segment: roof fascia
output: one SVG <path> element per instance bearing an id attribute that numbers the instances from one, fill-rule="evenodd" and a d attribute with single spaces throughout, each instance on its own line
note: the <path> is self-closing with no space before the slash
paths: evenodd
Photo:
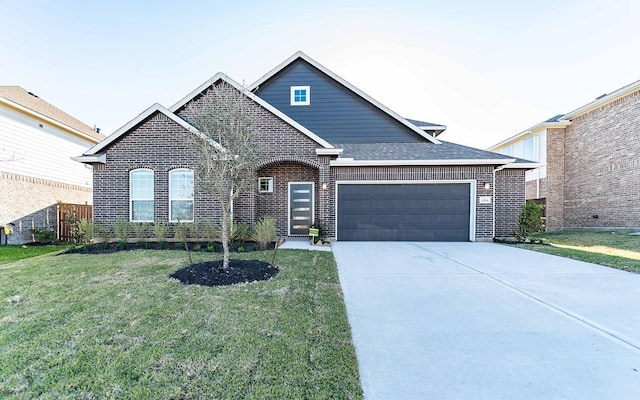
<path id="1" fill-rule="evenodd" d="M 640 89 L 640 79 L 615 91 L 603 97 L 589 103 L 579 108 L 564 115 L 562 119 L 570 120 L 578 116 L 600 107 L 608 103 L 612 102 L 621 98 L 631 93 L 632 92 Z"/>
<path id="2" fill-rule="evenodd" d="M 330 167 L 337 167 L 368 166 L 434 166 L 457 165 L 507 165 L 515 162 L 516 160 L 512 158 L 506 159 L 471 159 L 419 160 L 355 160 L 352 158 L 338 158 L 338 159 L 330 161 Z"/>
<path id="3" fill-rule="evenodd" d="M 74 157 L 70 157 L 72 160 L 83 163 L 90 164 L 98 163 L 102 164 L 106 164 L 106 156 L 105 152 L 100 154 L 90 155 L 86 155 Z"/>
<path id="4" fill-rule="evenodd" d="M 503 167 L 506 169 L 534 169 L 542 167 L 544 165 L 541 163 L 529 162 L 527 163 L 514 163 L 508 164 Z"/>
<path id="5" fill-rule="evenodd" d="M 200 135 L 201 133 L 195 128 L 158 103 L 153 104 L 132 120 L 107 137 L 107 138 L 88 150 L 84 155 L 95 155 L 107 147 L 145 119 L 154 113 L 159 112 L 163 114 L 190 132 Z"/>
<path id="6" fill-rule="evenodd" d="M 528 136 L 539 133 L 542 129 L 551 128 L 564 128 L 570 125 L 571 121 L 563 119 L 555 122 L 541 122 L 526 130 L 521 132 L 487 148 L 488 151 L 495 151 L 495 149 L 499 148 L 506 145 Z"/>
<path id="7" fill-rule="evenodd" d="M 95 144 L 101 140 L 91 136 L 90 136 L 83 132 L 69 126 L 56 120 L 32 110 L 4 97 L 0 97 L 0 103 L 17 110 L 18 111 L 61 129 L 73 135 L 89 141 Z"/>
<path id="8" fill-rule="evenodd" d="M 219 72 L 172 106 L 168 109 L 173 113 L 192 100 L 206 89 L 221 80 L 232 86 L 249 98 L 285 122 L 311 139 L 325 148 L 335 148 L 330 143 L 321 138 L 280 111 L 267 102 L 244 87 L 223 73 Z"/>
<path id="9" fill-rule="evenodd" d="M 385 106 L 325 67 L 301 51 L 300 50 L 270 71 L 247 88 L 251 91 L 257 89 L 260 85 L 275 75 L 290 64 L 299 58 L 307 62 L 345 87 L 355 93 L 399 122 L 403 125 L 427 140 L 435 144 L 441 144 L 440 141 L 409 122 L 398 114 Z"/>

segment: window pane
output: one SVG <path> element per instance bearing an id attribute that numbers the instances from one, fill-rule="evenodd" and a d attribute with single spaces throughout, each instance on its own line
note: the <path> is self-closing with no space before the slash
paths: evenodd
<path id="1" fill-rule="evenodd" d="M 178 219 L 181 221 L 193 221 L 193 200 L 176 200 L 171 202 L 171 211 L 172 221 L 178 221 Z"/>
<path id="2" fill-rule="evenodd" d="M 145 199 L 149 200 L 153 198 L 154 180 L 153 171 L 147 170 L 135 170 L 131 172 L 131 179 L 130 183 L 131 191 L 131 196 L 132 200 L 141 199 Z"/>
<path id="3" fill-rule="evenodd" d="M 132 203 L 132 221 L 153 221 L 154 217 L 153 209 L 154 207 L 154 201 L 139 201 L 134 200 Z"/>
<path id="4" fill-rule="evenodd" d="M 175 170 L 170 172 L 170 199 L 192 200 L 194 197 L 194 175 L 192 170 Z"/>

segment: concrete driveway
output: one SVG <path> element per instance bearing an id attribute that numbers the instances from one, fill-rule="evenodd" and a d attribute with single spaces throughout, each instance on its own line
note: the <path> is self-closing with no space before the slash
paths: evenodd
<path id="1" fill-rule="evenodd" d="M 366 399 L 640 399 L 640 275 L 599 266 L 490 243 L 443 243 L 337 242 L 332 245 L 337 264 L 360 367 L 361 381 Z"/>

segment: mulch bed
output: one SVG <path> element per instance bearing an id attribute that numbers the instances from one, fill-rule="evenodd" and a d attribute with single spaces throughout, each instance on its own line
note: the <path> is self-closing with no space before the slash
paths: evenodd
<path id="1" fill-rule="evenodd" d="M 228 270 L 222 270 L 222 260 L 218 261 L 211 261 L 190 265 L 175 272 L 168 276 L 174 278 L 185 284 L 194 284 L 208 286 L 218 286 L 229 285 L 246 282 L 250 282 L 270 279 L 279 272 L 278 268 L 266 262 L 258 260 L 230 260 Z"/>

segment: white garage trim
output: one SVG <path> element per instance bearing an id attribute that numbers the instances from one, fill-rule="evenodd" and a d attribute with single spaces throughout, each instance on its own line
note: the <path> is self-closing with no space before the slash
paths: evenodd
<path id="1" fill-rule="evenodd" d="M 477 180 L 473 179 L 469 179 L 465 180 L 374 180 L 359 180 L 355 181 L 351 180 L 343 181 L 336 181 L 335 200 L 335 227 L 336 240 L 339 241 L 338 232 L 338 207 L 339 191 L 340 185 L 351 185 L 392 184 L 463 184 L 469 184 L 470 205 L 469 238 L 470 241 L 475 241 L 476 215 L 476 194 Z"/>

